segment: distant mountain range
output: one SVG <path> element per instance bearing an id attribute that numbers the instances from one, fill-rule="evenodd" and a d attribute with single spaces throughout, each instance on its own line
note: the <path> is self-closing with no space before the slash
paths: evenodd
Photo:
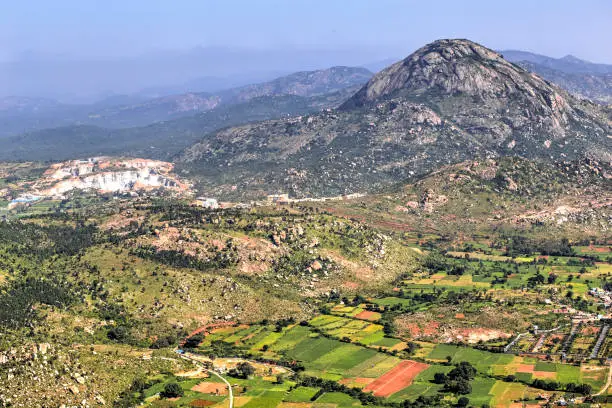
<path id="1" fill-rule="evenodd" d="M 262 120 L 300 115 L 337 107 L 358 90 L 360 86 L 352 86 L 335 92 L 307 97 L 294 95 L 259 96 L 242 103 L 222 105 L 201 113 L 169 121 L 155 123 L 147 126 L 118 129 L 111 129 L 88 125 L 74 125 L 40 130 L 1 139 L 0 161 L 31 160 L 45 161 L 50 160 L 63 160 L 79 157 L 88 157 L 102 155 L 113 155 L 158 158 L 167 160 L 199 140 L 209 132 L 222 128 Z"/>
<path id="2" fill-rule="evenodd" d="M 12 61 L 0 62 L 0 97 L 12 95 L 56 99 L 69 104 L 90 104 L 107 96 L 129 94 L 151 98 L 190 92 L 217 92 L 221 90 L 262 82 L 297 71 L 311 71 L 333 66 L 368 66 L 368 61 L 380 61 L 389 57 L 389 48 L 367 46 L 324 49 L 301 47 L 284 47 L 263 49 L 231 47 L 196 47 L 184 50 L 164 50 L 121 57 L 79 57 L 63 55 L 49 55 L 32 52 L 16 56 Z"/>
<path id="3" fill-rule="evenodd" d="M 147 99 L 137 96 L 128 96 L 108 98 L 92 105 L 65 105 L 53 100 L 41 98 L 24 98 L 10 97 L 0 99 L 0 137 L 15 135 L 42 129 L 74 125 L 80 126 L 87 125 L 110 128 L 122 128 L 142 126 L 192 115 L 223 106 L 243 103 L 258 97 L 292 95 L 307 97 L 331 93 L 350 87 L 364 84 L 373 74 L 365 68 L 341 67 L 333 67 L 325 70 L 298 72 L 266 82 L 224 90 L 214 93 L 188 93 L 151 99 Z"/>
<path id="4" fill-rule="evenodd" d="M 507 50 L 502 52 L 505 59 L 518 64 L 524 68 L 537 74 L 578 96 L 603 103 L 612 103 L 612 65 L 597 64 L 582 60 L 570 55 L 558 59 L 522 51 Z"/>

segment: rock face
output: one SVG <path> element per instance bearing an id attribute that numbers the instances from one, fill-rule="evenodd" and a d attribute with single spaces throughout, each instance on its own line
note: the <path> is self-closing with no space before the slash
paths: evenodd
<path id="1" fill-rule="evenodd" d="M 264 122 L 226 129 L 206 136 L 201 142 L 186 150 L 179 159 L 181 168 L 200 178 L 202 187 L 232 194 L 224 187 L 232 185 L 236 194 L 257 189 L 262 191 L 283 190 L 298 196 L 342 194 L 375 190 L 425 174 L 444 165 L 472 159 L 514 155 L 530 158 L 573 159 L 585 156 L 607 161 L 612 158 L 612 114 L 598 105 L 577 99 L 539 77 L 503 59 L 500 54 L 468 40 L 440 40 L 421 48 L 405 59 L 379 72 L 360 90 L 337 110 L 327 110 L 316 115 Z"/>
<path id="2" fill-rule="evenodd" d="M 497 138 L 509 137 L 516 132 L 531 133 L 536 129 L 550 134 L 552 138 L 561 138 L 571 133 L 572 123 L 585 119 L 581 113 L 569 104 L 567 95 L 541 78 L 505 60 L 500 54 L 468 40 L 440 40 L 421 48 L 407 58 L 378 73 L 352 98 L 343 105 L 342 109 L 351 109 L 368 105 L 384 99 L 399 97 L 414 99 L 425 98 L 431 103 L 435 103 L 446 113 L 451 114 L 454 122 L 465 127 L 474 134 L 486 133 Z M 452 99 L 457 99 L 458 104 L 452 103 Z"/>
<path id="3" fill-rule="evenodd" d="M 158 189 L 163 188 L 179 192 L 188 190 L 188 186 L 182 182 L 172 173 L 173 167 L 172 163 L 145 159 L 115 159 L 103 157 L 84 160 L 74 160 L 52 165 L 34 185 L 34 190 L 39 197 L 57 197 L 73 190 L 88 190 L 103 193 L 123 193 L 127 192 Z"/>

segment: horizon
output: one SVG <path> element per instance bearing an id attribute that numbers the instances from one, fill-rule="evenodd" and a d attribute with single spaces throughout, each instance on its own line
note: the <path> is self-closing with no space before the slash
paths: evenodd
<path id="1" fill-rule="evenodd" d="M 293 72 L 323 69 L 333 66 L 360 66 L 375 71 L 392 61 L 401 60 L 423 46 L 439 39 L 465 38 L 497 51 L 518 50 L 555 58 L 571 55 L 585 61 L 601 64 L 612 64 L 612 51 L 605 42 L 612 34 L 608 22 L 612 16 L 612 3 L 601 0 L 592 0 L 580 4 L 548 0 L 535 3 L 524 0 L 506 4 L 475 0 L 467 4 L 441 1 L 436 8 L 429 4 L 391 0 L 383 0 L 375 5 L 367 0 L 357 0 L 350 3 L 297 0 L 290 3 L 275 0 L 249 2 L 241 0 L 199 2 L 195 0 L 182 0 L 179 5 L 161 1 L 135 0 L 127 3 L 116 0 L 84 2 L 61 0 L 51 3 L 39 0 L 7 4 L 0 20 L 0 96 L 41 97 L 54 99 L 67 103 L 89 103 L 111 96 L 143 93 L 150 96 L 180 93 L 187 91 L 200 92 L 267 81 Z M 228 80 L 213 87 L 201 84 L 212 78 Z M 563 30 L 550 29 L 562 25 Z"/>
<path id="2" fill-rule="evenodd" d="M 612 15 L 612 4 L 603 0 L 592 0 L 580 3 L 547 0 L 535 3 L 524 0 L 508 3 L 492 4 L 483 0 L 475 0 L 468 3 L 442 2 L 438 8 L 423 3 L 388 0 L 377 2 L 375 8 L 368 0 L 355 0 L 348 7 L 342 2 L 325 3 L 321 0 L 284 2 L 276 0 L 252 2 L 241 0 L 199 2 L 195 0 L 183 0 L 179 5 L 161 1 L 136 0 L 127 3 L 115 0 L 82 3 L 75 0 L 60 0 L 50 3 L 40 0 L 8 3 L 0 20 L 0 61 L 18 61 L 31 56 L 60 56 L 76 59 L 112 59 L 144 55 L 159 52 L 183 52 L 199 48 L 219 47 L 256 50 L 295 47 L 302 49 L 384 49 L 390 58 L 404 57 L 420 46 L 442 38 L 467 38 L 496 50 L 518 49 L 558 58 L 568 54 L 597 63 L 612 63 L 612 52 L 604 41 L 612 35 L 608 22 Z M 563 30 L 552 30 L 549 24 L 563 26 Z"/>

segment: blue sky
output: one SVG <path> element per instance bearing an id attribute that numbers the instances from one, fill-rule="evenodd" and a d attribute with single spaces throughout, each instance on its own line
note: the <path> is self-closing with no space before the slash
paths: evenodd
<path id="1" fill-rule="evenodd" d="M 4 0 L 0 17 L 0 60 L 19 58 L 28 52 L 79 57 L 113 57 L 148 53 L 157 50 L 189 49 L 198 46 L 224 46 L 255 48 L 301 47 L 330 49 L 351 48 L 377 48 L 392 57 L 403 57 L 422 45 L 439 38 L 458 37 L 471 39 L 495 49 L 523 49 L 558 57 L 571 53 L 579 57 L 598 62 L 612 63 L 612 0 L 547 0 L 479 1 L 319 0 L 120 0 Z"/>

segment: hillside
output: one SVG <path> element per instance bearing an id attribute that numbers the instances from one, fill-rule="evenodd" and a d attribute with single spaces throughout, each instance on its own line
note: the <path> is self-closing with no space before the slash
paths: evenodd
<path id="1" fill-rule="evenodd" d="M 355 92 L 355 88 L 348 88 L 337 92 L 309 97 L 303 97 L 294 95 L 258 97 L 239 104 L 223 106 L 195 115 L 142 127 L 119 129 L 111 129 L 88 125 L 75 125 L 41 130 L 3 139 L 0 160 L 68 160 L 77 157 L 86 157 L 104 155 L 116 155 L 168 159 L 199 140 L 207 133 L 222 128 L 255 121 L 299 115 L 337 106 L 343 102 Z"/>
<path id="2" fill-rule="evenodd" d="M 504 60 L 500 54 L 467 40 L 440 40 L 421 48 L 405 59 L 381 71 L 337 110 L 293 118 L 250 124 L 222 130 L 208 135 L 181 155 L 178 166 L 199 181 L 201 190 L 218 194 L 247 195 L 254 191 L 286 191 L 296 196 L 332 195 L 377 190 L 430 172 L 441 166 L 470 159 L 514 155 L 530 158 L 574 159 L 585 156 L 607 161 L 612 155 L 612 125 L 608 111 L 593 103 L 578 99 L 534 74 Z"/>
<path id="3" fill-rule="evenodd" d="M 448 165 L 390 193 L 346 200 L 266 206 L 221 204 L 227 208 L 207 209 L 185 201 L 154 195 L 135 198 L 76 192 L 65 199 L 50 198 L 0 214 L 0 259 L 0 404 L 7 406 L 99 406 L 136 407 L 227 406 L 229 397 L 209 368 L 213 367 L 234 386 L 234 403 L 272 408 L 298 404 L 304 407 L 456 407 L 463 395 L 475 406 L 507 407 L 509 403 L 539 403 L 543 395 L 571 393 L 582 401 L 592 393 L 605 392 L 612 347 L 612 338 L 608 333 L 611 280 L 609 165 L 591 160 L 558 163 L 512 158 Z M 70 162 L 40 169 L 36 163 L 20 163 L 0 168 L 0 188 L 16 182 L 92 176 L 101 168 L 122 171 L 147 161 Z M 164 387 L 175 382 L 185 395 L 167 395 Z M 246 376 L 237 371 L 238 363 L 254 367 Z M 454 379 L 460 368 L 470 371 L 460 383 Z M 192 361 L 176 357 L 179 348 Z M 161 174 L 170 164 L 156 163 Z"/>

